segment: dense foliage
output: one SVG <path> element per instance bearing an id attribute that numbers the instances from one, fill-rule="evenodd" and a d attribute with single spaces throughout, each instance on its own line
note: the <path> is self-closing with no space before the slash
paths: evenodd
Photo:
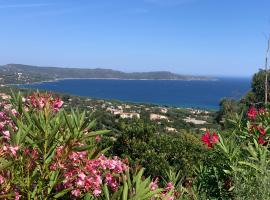
<path id="1" fill-rule="evenodd" d="M 182 176 L 190 176 L 194 168 L 198 163 L 203 162 L 204 154 L 206 149 L 202 144 L 199 138 L 190 133 L 183 131 L 181 133 L 167 134 L 157 134 L 155 126 L 140 120 L 136 120 L 128 123 L 121 123 L 120 128 L 121 132 L 114 142 L 111 143 L 112 147 L 110 153 L 117 155 L 123 158 L 128 157 L 132 165 L 141 165 L 146 168 L 146 174 L 153 176 L 165 176 L 168 169 L 172 168 L 176 171 L 180 171 Z"/>
<path id="2" fill-rule="evenodd" d="M 94 115 L 81 110 L 62 109 L 64 102 L 59 98 L 47 93 L 37 93 L 24 97 L 15 94 L 8 100 L 0 100 L 0 199 L 69 199 L 144 200 L 184 200 L 207 199 L 269 199 L 270 173 L 270 152 L 269 147 L 270 135 L 270 115 L 269 108 L 256 103 L 261 102 L 260 91 L 255 90 L 251 92 L 256 97 L 253 102 L 247 98 L 239 102 L 232 100 L 223 100 L 217 118 L 219 122 L 223 121 L 223 131 L 207 130 L 203 135 L 184 130 L 169 133 L 162 131 L 162 124 L 166 125 L 167 121 L 160 121 L 161 126 L 157 126 L 146 117 L 139 119 L 118 119 L 98 110 Z M 183 113 L 169 111 L 168 115 L 175 117 Z M 99 130 L 109 126 L 113 131 Z M 258 88 L 254 82 L 253 87 Z M 98 121 L 94 119 L 97 115 Z"/>
<path id="3" fill-rule="evenodd" d="M 63 103 L 59 98 L 54 98 L 48 94 L 41 94 L 37 93 L 27 98 L 23 98 L 19 95 L 12 98 L 9 102 L 5 101 L 1 101 L 0 122 L 1 139 L 0 150 L 0 198 L 3 199 L 74 199 L 121 199 L 168 199 L 173 195 L 174 189 L 173 185 L 169 182 L 164 189 L 159 189 L 156 182 L 151 182 L 151 178 L 142 179 L 143 169 L 138 171 L 130 169 L 127 162 L 119 159 L 118 157 L 106 157 L 102 154 L 107 150 L 102 150 L 98 149 L 96 144 L 100 139 L 100 135 L 107 133 L 109 131 L 92 131 L 95 121 L 90 121 L 91 117 L 87 116 L 84 112 L 75 111 L 67 112 L 60 109 Z"/>

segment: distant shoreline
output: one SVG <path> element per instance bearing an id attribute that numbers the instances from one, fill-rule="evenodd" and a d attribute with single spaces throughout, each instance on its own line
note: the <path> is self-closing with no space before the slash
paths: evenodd
<path id="1" fill-rule="evenodd" d="M 114 78 L 57 78 L 53 80 L 51 80 L 41 81 L 29 83 L 15 84 L 7 84 L 10 85 L 26 85 L 39 84 L 51 82 L 56 82 L 64 80 L 123 80 L 132 81 L 136 80 L 141 81 L 216 81 L 220 80 L 218 78 L 206 79 L 132 79 Z"/>

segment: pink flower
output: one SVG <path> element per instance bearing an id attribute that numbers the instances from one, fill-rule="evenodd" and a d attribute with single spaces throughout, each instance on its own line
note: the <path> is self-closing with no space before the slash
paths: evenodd
<path id="1" fill-rule="evenodd" d="M 74 189 L 76 190 L 72 190 L 71 193 L 73 195 L 76 197 L 79 197 L 81 195 L 81 191 L 78 189 Z"/>
<path id="2" fill-rule="evenodd" d="M 247 115 L 249 119 L 255 119 L 258 113 L 257 109 L 253 106 L 251 106 L 248 111 Z"/>
<path id="3" fill-rule="evenodd" d="M 10 133 L 7 129 L 7 131 L 3 131 L 4 138 L 9 139 L 10 139 Z"/>
<path id="4" fill-rule="evenodd" d="M 0 176 L 0 184 L 3 184 L 5 181 L 4 177 L 1 175 Z"/>
<path id="5" fill-rule="evenodd" d="M 87 177 L 86 176 L 85 174 L 81 172 L 81 173 L 78 174 L 78 177 L 82 180 L 83 180 Z"/>
<path id="6" fill-rule="evenodd" d="M 33 159 L 33 160 L 37 160 L 39 155 L 38 150 L 36 148 L 32 150 L 32 154 L 31 155 Z"/>
<path id="7" fill-rule="evenodd" d="M 15 192 L 15 200 L 20 200 L 21 195 L 17 192 Z"/>
<path id="8" fill-rule="evenodd" d="M 18 114 L 19 113 L 15 110 L 17 109 L 12 109 L 11 112 L 14 116 L 17 116 Z"/>
<path id="9" fill-rule="evenodd" d="M 84 187 L 85 183 L 85 181 L 84 181 L 80 179 L 79 179 L 76 184 L 76 185 L 80 187 Z"/>
<path id="10" fill-rule="evenodd" d="M 155 180 L 150 183 L 150 187 L 151 191 L 153 191 L 157 189 L 158 189 L 158 183 L 157 185 L 158 179 L 157 177 Z"/>
<path id="11" fill-rule="evenodd" d="M 42 94 L 36 93 L 29 97 L 28 103 L 29 101 L 31 106 L 32 105 L 33 108 L 40 109 L 45 109 L 43 108 L 47 107 L 51 109 L 56 112 L 58 112 L 61 107 L 62 107 L 63 103 L 60 98 L 53 99 L 52 95 L 50 94 Z"/>
<path id="12" fill-rule="evenodd" d="M 260 114 L 264 114 L 268 111 L 264 108 L 260 108 L 258 112 Z"/>
<path id="13" fill-rule="evenodd" d="M 113 175 L 109 173 L 107 173 L 105 177 L 105 181 L 108 186 L 114 191 L 115 191 L 117 190 L 119 185 L 117 181 Z"/>
<path id="14" fill-rule="evenodd" d="M 15 147 L 10 146 L 9 149 L 13 155 L 14 156 L 16 156 L 17 151 L 19 150 L 19 146 L 15 146 Z"/>
<path id="15" fill-rule="evenodd" d="M 95 196 L 99 196 L 101 194 L 101 190 L 99 189 L 94 189 L 93 194 Z"/>
<path id="16" fill-rule="evenodd" d="M 100 142 L 102 138 L 100 137 L 102 136 L 98 135 L 95 137 L 95 141 L 98 142 Z"/>
<path id="17" fill-rule="evenodd" d="M 56 98 L 53 102 L 53 108 L 55 112 L 56 110 L 56 112 L 62 107 L 63 103 L 64 102 L 59 99 L 61 98 Z"/>
<path id="18" fill-rule="evenodd" d="M 214 145 L 217 141 L 218 143 L 219 137 L 216 133 L 213 133 L 211 136 L 211 134 L 208 130 L 202 137 L 201 139 L 203 143 L 204 142 L 209 148 L 213 148 Z"/>
<path id="19" fill-rule="evenodd" d="M 0 119 L 5 119 L 5 115 L 6 116 L 4 112 L 0 112 Z"/>
<path id="20" fill-rule="evenodd" d="M 172 182 L 171 182 L 167 183 L 167 185 L 166 190 L 169 191 L 173 190 L 174 188 L 174 186 Z"/>
<path id="21" fill-rule="evenodd" d="M 55 171 L 56 171 L 57 167 L 57 163 L 52 163 L 54 164 L 50 165 L 49 169 L 50 167 L 50 170 Z"/>

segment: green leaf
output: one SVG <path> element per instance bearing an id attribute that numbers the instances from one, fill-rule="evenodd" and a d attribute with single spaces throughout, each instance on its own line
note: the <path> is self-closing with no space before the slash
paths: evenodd
<path id="1" fill-rule="evenodd" d="M 103 190 L 106 200 L 110 200 L 110 197 L 108 188 L 106 184 L 103 185 Z"/>
<path id="2" fill-rule="evenodd" d="M 72 188 L 68 188 L 66 189 L 65 189 L 55 195 L 54 194 L 54 198 L 57 198 L 55 199 L 62 197 L 63 196 L 72 190 Z"/>
<path id="3" fill-rule="evenodd" d="M 102 135 L 107 134 L 111 132 L 111 130 L 99 130 L 101 131 L 96 131 L 90 132 L 83 137 L 87 138 L 90 137 L 94 137 L 98 135 Z"/>
<path id="4" fill-rule="evenodd" d="M 5 169 L 12 165 L 14 163 L 11 161 L 9 161 L 1 157 L 0 158 L 0 171 Z"/>

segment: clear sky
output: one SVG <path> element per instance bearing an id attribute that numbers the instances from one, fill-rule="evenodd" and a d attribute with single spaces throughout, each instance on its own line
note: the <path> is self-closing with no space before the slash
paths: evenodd
<path id="1" fill-rule="evenodd" d="M 147 71 L 166 70 L 183 74 L 237 76 L 250 76 L 263 66 L 267 40 L 265 34 L 270 33 L 270 0 L 45 0 L 0 0 L 0 64 L 15 63 L 49 66 L 93 68 L 110 68 L 129 72 L 134 71 Z"/>

